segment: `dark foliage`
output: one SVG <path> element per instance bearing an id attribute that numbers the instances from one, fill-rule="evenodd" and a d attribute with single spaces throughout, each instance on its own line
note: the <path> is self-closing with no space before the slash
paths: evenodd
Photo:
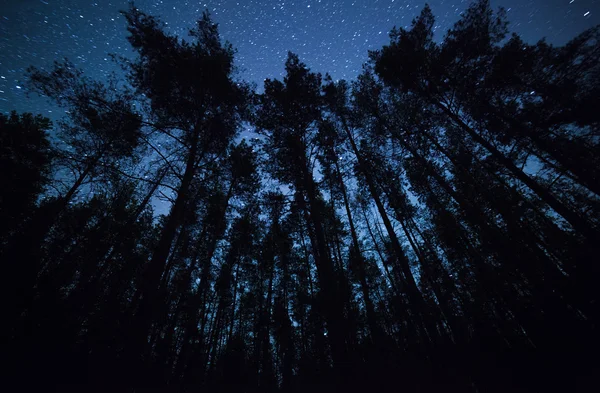
<path id="1" fill-rule="evenodd" d="M 2 265 L 2 344 L 4 384 L 26 391 L 216 391 L 231 392 L 432 391 L 491 392 L 583 391 L 600 371 L 597 353 L 600 348 L 598 292 L 600 241 L 600 125 L 597 111 L 600 88 L 600 27 L 588 30 L 561 48 L 543 42 L 528 44 L 509 31 L 504 12 L 491 10 L 488 0 L 476 0 L 441 41 L 433 40 L 434 16 L 427 5 L 408 29 L 393 29 L 389 44 L 374 52 L 355 82 L 335 81 L 312 71 L 290 52 L 282 80 L 266 80 L 262 95 L 235 78 L 234 49 L 220 40 L 217 27 L 206 12 L 186 40 L 166 34 L 160 21 L 131 6 L 124 14 L 136 58 L 122 62 L 129 78 L 105 84 L 90 80 L 65 60 L 50 71 L 30 69 L 30 88 L 64 106 L 70 115 L 53 130 L 49 120 L 27 114 L 0 115 L 0 261 Z M 239 133 L 248 123 L 256 129 L 256 138 L 240 141 Z M 153 209 L 167 206 L 167 214 L 157 215 Z"/>

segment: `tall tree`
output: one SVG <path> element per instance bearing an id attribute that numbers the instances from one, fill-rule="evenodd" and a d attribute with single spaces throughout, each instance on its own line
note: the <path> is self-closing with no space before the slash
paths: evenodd
<path id="1" fill-rule="evenodd" d="M 0 157 L 2 170 L 0 182 L 3 186 L 0 195 L 0 219 L 3 223 L 0 234 L 0 245 L 5 246 L 10 236 L 17 232 L 22 224 L 30 218 L 31 212 L 35 209 L 38 199 L 49 179 L 53 155 L 47 133 L 51 127 L 49 119 L 29 114 L 18 115 L 15 111 L 8 115 L 0 114 Z"/>
<path id="2" fill-rule="evenodd" d="M 299 60 L 298 56 L 290 53 L 286 62 L 286 74 L 282 82 L 269 80 L 265 81 L 265 90 L 257 117 L 257 126 L 264 131 L 269 139 L 266 150 L 273 163 L 267 168 L 275 178 L 294 187 L 303 213 L 306 218 L 313 256 L 317 270 L 320 292 L 319 299 L 323 306 L 324 315 L 331 342 L 334 365 L 341 370 L 346 354 L 346 344 L 343 313 L 338 284 L 334 271 L 334 266 L 327 245 L 323 219 L 324 206 L 321 194 L 314 179 L 314 165 L 311 151 L 314 147 L 314 139 L 317 123 L 321 119 L 320 100 L 321 76 L 312 72 Z"/>
<path id="3" fill-rule="evenodd" d="M 129 79 L 137 93 L 147 98 L 147 107 L 152 123 L 158 126 L 158 130 L 172 140 L 180 153 L 179 158 L 182 168 L 178 176 L 177 195 L 162 229 L 158 244 L 145 270 L 145 278 L 138 292 L 139 304 L 136 311 L 136 318 L 142 332 L 147 331 L 152 321 L 152 310 L 156 303 L 157 290 L 177 233 L 181 226 L 192 197 L 192 184 L 195 176 L 204 177 L 210 175 L 202 169 L 212 161 L 222 159 L 229 143 L 236 134 L 241 117 L 245 109 L 247 94 L 245 86 L 233 81 L 233 50 L 231 45 L 221 43 L 217 28 L 206 11 L 199 20 L 196 27 L 189 31 L 193 41 L 188 42 L 166 34 L 160 21 L 143 13 L 132 5 L 124 14 L 128 23 L 129 41 L 139 57 L 129 65 L 130 73 Z"/>

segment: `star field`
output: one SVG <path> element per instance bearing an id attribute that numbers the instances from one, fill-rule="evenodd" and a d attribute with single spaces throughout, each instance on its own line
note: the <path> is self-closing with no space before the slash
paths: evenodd
<path id="1" fill-rule="evenodd" d="M 224 0 L 217 1 L 138 0 L 135 5 L 146 12 L 160 17 L 171 32 L 184 36 L 204 9 L 208 9 L 219 26 L 222 37 L 232 43 L 237 50 L 236 63 L 240 70 L 240 77 L 261 86 L 264 78 L 280 78 L 288 51 L 294 51 L 312 70 L 329 73 L 336 79 L 353 79 L 367 59 L 368 50 L 379 48 L 388 41 L 388 33 L 393 26 L 408 26 L 424 5 L 424 0 Z M 83 69 L 86 75 L 96 79 L 106 78 L 110 73 L 120 71 L 108 54 L 127 56 L 131 53 L 126 38 L 125 21 L 118 11 L 127 7 L 127 0 L 98 1 L 82 0 L 0 0 L 0 112 L 6 113 L 13 109 L 43 114 L 51 118 L 60 118 L 56 108 L 39 97 L 26 95 L 24 77 L 27 66 L 48 67 L 56 59 L 66 57 Z M 582 31 L 600 23 L 600 0 L 491 0 L 494 7 L 503 6 L 508 12 L 511 30 L 520 34 L 526 41 L 534 42 L 544 37 L 553 44 L 561 45 Z M 455 21 L 470 2 L 464 0 L 429 0 L 437 22 L 438 40 Z"/>

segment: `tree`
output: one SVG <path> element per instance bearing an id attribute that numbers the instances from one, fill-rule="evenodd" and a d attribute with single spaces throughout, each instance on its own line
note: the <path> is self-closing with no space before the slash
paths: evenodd
<path id="1" fill-rule="evenodd" d="M 53 157 L 47 132 L 51 127 L 50 121 L 42 116 L 34 116 L 30 114 L 19 115 L 14 111 L 8 116 L 0 113 L 0 156 L 2 190 L 0 194 L 0 219 L 3 223 L 0 235 L 0 244 L 5 245 L 10 237 L 20 230 L 21 225 L 29 219 L 37 204 L 38 199 L 49 179 Z"/>
<path id="2" fill-rule="evenodd" d="M 503 40 L 506 30 L 502 12 L 494 19 L 487 0 L 480 0 L 473 3 L 465 15 L 449 33 L 442 47 L 438 48 L 433 41 L 433 16 L 429 8 L 425 7 L 420 16 L 414 20 L 410 31 L 401 29 L 392 31 L 390 45 L 385 47 L 380 51 L 372 52 L 371 56 L 375 71 L 388 84 L 421 97 L 426 103 L 442 113 L 474 141 L 480 145 L 516 179 L 524 184 L 590 241 L 597 238 L 598 232 L 581 214 L 571 209 L 533 178 L 522 170 L 498 148 L 478 131 L 480 127 L 475 118 L 468 117 L 469 112 L 462 111 L 459 95 L 455 106 L 449 97 L 453 91 L 452 75 L 468 75 L 470 80 L 480 80 L 477 74 L 485 71 L 480 64 L 495 51 L 495 44 Z M 457 81 L 458 91 L 464 91 L 471 85 Z M 461 51 L 468 51 L 468 57 L 461 56 Z M 475 60 L 466 62 L 470 58 Z"/>
<path id="3" fill-rule="evenodd" d="M 257 126 L 264 131 L 268 138 L 266 149 L 272 164 L 267 168 L 276 179 L 293 186 L 297 193 L 298 201 L 305 217 L 315 263 L 317 269 L 320 292 L 320 300 L 324 306 L 324 315 L 331 338 L 332 354 L 336 367 L 340 367 L 346 355 L 345 343 L 344 320 L 341 310 L 343 306 L 339 298 L 338 283 L 335 277 L 334 268 L 327 246 L 324 229 L 323 215 L 324 209 L 322 198 L 313 177 L 314 166 L 311 154 L 316 123 L 321 117 L 320 100 L 321 76 L 310 72 L 297 56 L 290 53 L 286 62 L 286 75 L 282 81 L 265 80 L 265 90 L 257 116 Z"/>
<path id="4" fill-rule="evenodd" d="M 15 334 L 14 318 L 19 314 L 27 303 L 23 298 L 28 292 L 32 277 L 36 275 L 37 265 L 19 255 L 25 243 L 19 241 L 19 236 L 36 215 L 39 198 L 50 178 L 53 156 L 47 132 L 51 126 L 50 121 L 44 117 L 27 114 L 18 115 L 15 111 L 8 116 L 0 114 L 0 179 L 2 186 L 0 194 L 0 258 L 5 270 L 2 282 L 2 297 L 5 308 L 7 321 L 3 325 L 2 336 L 9 339 Z"/>
<path id="5" fill-rule="evenodd" d="M 195 176 L 205 177 L 210 175 L 201 169 L 212 161 L 223 158 L 229 143 L 237 132 L 247 97 L 245 86 L 234 82 L 232 78 L 233 66 L 233 50 L 229 44 L 222 45 L 217 28 L 206 11 L 190 34 L 194 41 L 189 42 L 167 35 L 158 20 L 141 12 L 132 5 L 124 14 L 128 23 L 129 41 L 139 57 L 129 65 L 130 81 L 137 94 L 145 96 L 152 121 L 162 133 L 176 142 L 177 149 L 181 149 L 180 158 L 183 169 L 178 175 L 177 195 L 163 228 L 156 248 L 145 270 L 145 278 L 137 296 L 139 303 L 136 313 L 140 331 L 147 331 L 151 323 L 160 279 L 165 268 L 176 235 L 181 226 L 192 195 L 192 184 Z"/>
<path id="6" fill-rule="evenodd" d="M 355 81 L 335 81 L 312 71 L 290 52 L 282 80 L 266 80 L 261 95 L 236 78 L 232 45 L 221 42 L 217 27 L 206 12 L 185 40 L 168 34 L 161 22 L 132 6 L 124 12 L 135 57 L 120 60 L 127 73 L 126 80 L 91 81 L 65 60 L 48 71 L 30 69 L 31 87 L 61 104 L 69 112 L 54 130 L 43 116 L 0 114 L 0 181 L 0 255 L 3 266 L 3 356 L 8 382 L 33 389 L 112 391 L 173 391 L 290 392 L 307 390 L 506 391 L 573 390 L 573 381 L 590 382 L 598 367 L 597 253 L 598 225 L 597 155 L 598 29 L 590 29 L 563 46 L 554 47 L 542 41 L 532 45 L 509 33 L 504 11 L 493 12 L 487 0 L 475 0 L 441 41 L 434 40 L 434 17 L 428 5 L 408 29 L 393 29 L 389 44 L 375 52 Z M 257 129 L 250 142 L 238 137 L 242 126 Z"/>

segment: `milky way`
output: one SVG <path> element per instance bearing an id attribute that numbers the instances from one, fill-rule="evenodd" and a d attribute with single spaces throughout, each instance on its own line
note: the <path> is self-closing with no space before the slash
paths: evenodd
<path id="1" fill-rule="evenodd" d="M 336 79 L 353 79 L 367 58 L 368 50 L 380 48 L 388 39 L 388 32 L 394 26 L 407 26 L 420 11 L 425 2 L 421 0 L 309 0 L 302 1 L 250 0 L 193 1 L 175 0 L 140 0 L 135 3 L 139 8 L 162 19 L 172 33 L 184 36 L 204 9 L 208 9 L 219 26 L 222 37 L 231 42 L 238 51 L 236 63 L 240 70 L 239 76 L 260 86 L 265 78 L 279 78 L 283 72 L 283 65 L 288 51 L 294 51 L 312 70 L 330 73 Z M 13 109 L 43 114 L 53 119 L 61 117 L 55 108 L 41 98 L 26 95 L 24 84 L 25 69 L 29 66 L 47 67 L 56 59 L 67 58 L 83 69 L 86 75 L 99 80 L 119 69 L 108 54 L 127 56 L 131 54 L 126 38 L 125 21 L 118 11 L 127 7 L 127 0 L 100 1 L 78 0 L 0 0 L 0 112 L 8 112 Z M 521 35 L 526 41 L 533 42 L 545 37 L 551 43 L 560 45 L 584 30 L 600 23 L 600 0 L 492 0 L 493 7 L 503 6 L 507 11 L 511 30 Z M 438 40 L 468 6 L 468 1 L 450 0 L 429 0 L 437 21 Z"/>

